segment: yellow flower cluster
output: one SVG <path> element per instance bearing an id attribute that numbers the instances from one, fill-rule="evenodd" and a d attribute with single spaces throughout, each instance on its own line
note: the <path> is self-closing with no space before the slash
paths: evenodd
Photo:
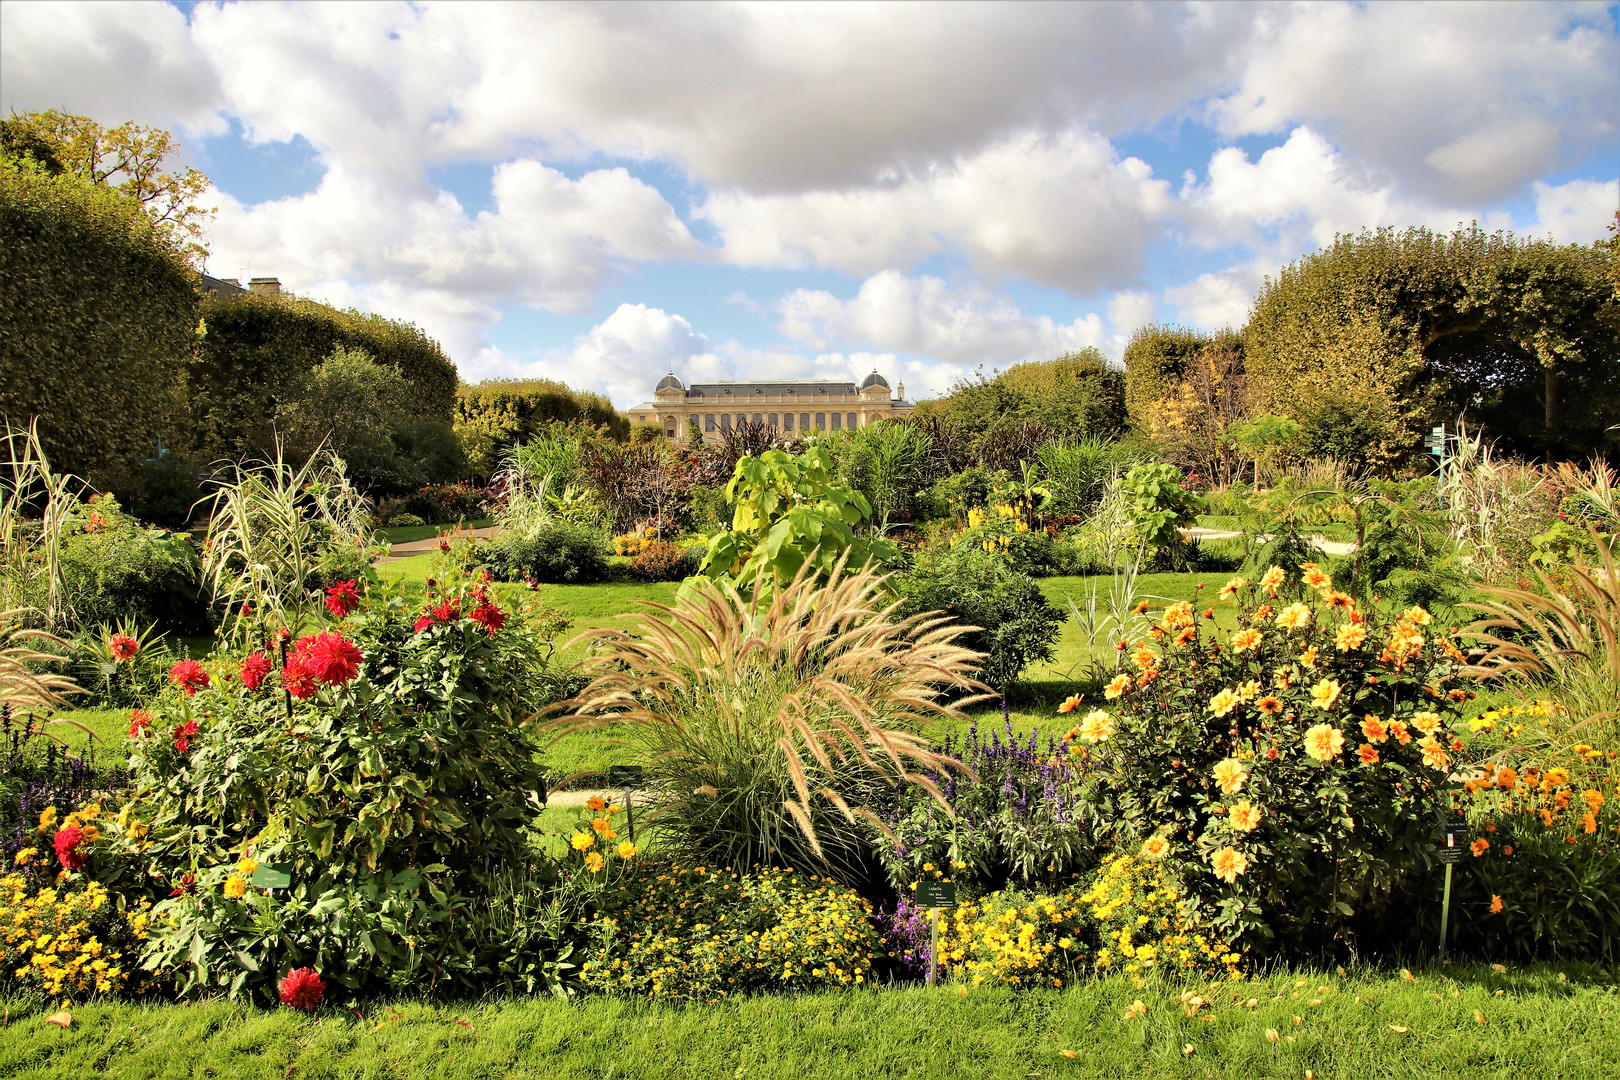
<path id="1" fill-rule="evenodd" d="M 1201 932 L 1186 910 L 1184 891 L 1161 861 L 1122 854 L 1106 857 L 1098 874 L 1079 900 L 1088 906 L 1103 944 L 1094 961 L 1098 972 L 1118 969 L 1130 973 L 1153 968 L 1187 974 L 1225 976 L 1239 970 L 1243 958 L 1224 941 Z"/>
<path id="2" fill-rule="evenodd" d="M 623 556 L 634 556 L 640 554 L 657 539 L 657 531 L 651 526 L 643 526 L 641 529 L 614 537 L 612 543 L 615 554 Z"/>
<path id="3" fill-rule="evenodd" d="M 109 945 L 104 938 L 111 936 L 137 942 L 146 938 L 148 916 L 145 906 L 124 913 L 115 910 L 103 885 L 89 881 L 82 890 L 63 891 L 50 887 L 37 888 L 34 879 L 16 872 L 0 880 L 0 988 L 8 984 L 53 998 L 82 999 L 93 995 L 119 992 L 128 986 L 133 967 L 133 957 L 125 960 L 125 949 Z"/>

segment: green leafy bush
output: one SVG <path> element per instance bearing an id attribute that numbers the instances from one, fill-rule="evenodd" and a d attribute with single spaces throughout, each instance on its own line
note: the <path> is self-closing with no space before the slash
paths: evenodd
<path id="1" fill-rule="evenodd" d="M 1051 660 L 1064 616 L 1050 604 L 1033 578 L 1016 571 L 998 553 L 966 548 L 920 552 L 911 570 L 894 578 L 894 587 L 902 599 L 901 613 L 911 615 L 942 611 L 957 625 L 976 628 L 963 633 L 962 645 L 984 655 L 978 677 L 991 686 L 1004 692 L 1030 664 Z"/>
<path id="2" fill-rule="evenodd" d="M 449 524 L 482 517 L 487 513 L 487 494 L 484 489 L 461 483 L 435 483 L 426 485 L 404 497 L 402 505 L 405 511 L 418 517 L 426 524 Z"/>
<path id="3" fill-rule="evenodd" d="M 884 943 L 873 923 L 871 906 L 860 894 L 826 877 L 769 867 L 742 874 L 729 868 L 645 865 L 605 887 L 595 898 L 599 914 L 591 929 L 590 957 L 583 969 L 583 983 L 595 989 L 643 997 L 709 1000 L 738 994 L 872 984 L 874 968 L 882 962 Z"/>
<path id="4" fill-rule="evenodd" d="M 388 516 L 387 526 L 391 528 L 398 528 L 421 527 L 427 524 L 421 517 L 409 512 L 400 512 Z"/>
<path id="5" fill-rule="evenodd" d="M 495 535 L 483 553 L 492 572 L 501 580 L 518 581 L 528 579 L 548 583 L 587 583 L 603 580 L 607 574 L 607 540 L 600 529 L 555 518 L 526 532 L 504 531 Z"/>
<path id="6" fill-rule="evenodd" d="M 1160 550 L 1182 543 L 1178 528 L 1195 524 L 1200 501 L 1184 485 L 1181 470 L 1163 463 L 1134 466 L 1119 483 L 1132 505 L 1135 523 L 1149 548 Z"/>
<path id="7" fill-rule="evenodd" d="M 79 626 L 90 626 L 127 620 L 155 622 L 166 628 L 193 631 L 206 627 L 206 610 L 198 588 L 199 568 L 198 555 L 187 536 L 142 526 L 125 514 L 111 496 L 93 496 L 74 516 L 62 539 L 61 564 L 68 600 Z"/>

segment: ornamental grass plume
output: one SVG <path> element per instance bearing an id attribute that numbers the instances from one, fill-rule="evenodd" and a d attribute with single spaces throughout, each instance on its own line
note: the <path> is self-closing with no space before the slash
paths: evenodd
<path id="1" fill-rule="evenodd" d="M 578 695 L 547 710 L 565 714 L 543 725 L 561 738 L 583 730 L 610 729 L 641 753 L 662 848 L 677 859 L 730 866 L 785 865 L 857 877 L 870 861 L 870 827 L 888 832 L 870 806 L 906 783 L 925 790 L 948 814 L 951 806 L 931 777 L 968 767 L 930 748 L 926 731 L 942 718 L 964 719 L 963 707 L 990 696 L 970 674 L 983 657 L 954 643 L 967 629 L 934 612 L 898 620 L 881 576 L 865 568 L 852 572 L 840 565 L 824 582 L 804 569 L 786 586 L 749 596 L 729 584 L 703 580 L 673 607 L 647 602 L 632 632 L 600 628 L 581 636 L 597 646 L 581 665 L 591 681 Z M 945 701 L 949 691 L 974 695 Z"/>

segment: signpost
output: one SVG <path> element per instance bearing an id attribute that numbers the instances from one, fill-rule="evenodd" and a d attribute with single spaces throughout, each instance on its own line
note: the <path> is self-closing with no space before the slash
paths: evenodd
<path id="1" fill-rule="evenodd" d="M 609 768 L 609 786 L 622 788 L 624 793 L 629 833 L 632 843 L 635 837 L 631 791 L 635 788 L 643 785 L 643 766 L 635 765 L 614 765 Z"/>
<path id="2" fill-rule="evenodd" d="M 956 907 L 956 888 L 954 882 L 934 880 L 923 880 L 918 883 L 916 893 L 919 905 L 928 907 L 930 911 L 931 941 L 928 982 L 931 986 L 937 979 L 938 951 L 939 947 L 938 924 L 940 908 Z"/>
<path id="3" fill-rule="evenodd" d="M 291 882 L 290 873 L 287 868 L 266 864 L 260 864 L 253 872 L 250 879 L 250 884 L 255 888 L 271 890 L 288 888 Z"/>
<path id="4" fill-rule="evenodd" d="M 1424 439 L 1424 444 L 1427 450 L 1439 459 L 1437 465 L 1439 472 L 1442 491 L 1442 506 L 1443 504 L 1443 494 L 1445 453 L 1447 437 L 1447 428 L 1445 423 L 1432 428 L 1430 434 Z"/>
<path id="5" fill-rule="evenodd" d="M 1440 936 L 1439 955 L 1442 960 L 1447 957 L 1447 939 L 1449 915 L 1449 902 L 1451 891 L 1453 867 L 1461 858 L 1467 835 L 1467 826 L 1465 818 L 1450 812 L 1441 825 L 1440 844 L 1436 854 L 1437 860 L 1445 866 L 1445 875 Z"/>

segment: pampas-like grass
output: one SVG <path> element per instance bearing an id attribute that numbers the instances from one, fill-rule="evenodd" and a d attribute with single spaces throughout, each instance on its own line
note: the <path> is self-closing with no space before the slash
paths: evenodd
<path id="1" fill-rule="evenodd" d="M 885 829 L 872 806 L 908 783 L 929 792 L 945 815 L 953 812 L 932 776 L 966 767 L 929 749 L 928 728 L 991 695 L 971 675 L 982 656 L 954 643 L 967 630 L 935 612 L 899 620 L 880 574 L 838 567 L 825 582 L 805 570 L 786 586 L 744 593 L 729 585 L 703 581 L 673 607 L 645 602 L 632 631 L 602 628 L 581 636 L 595 645 L 582 667 L 592 681 L 578 695 L 547 710 L 564 714 L 543 724 L 559 736 L 602 728 L 620 735 L 644 763 L 660 848 L 675 857 L 726 866 L 783 865 L 852 877 L 861 873 L 873 829 Z"/>

